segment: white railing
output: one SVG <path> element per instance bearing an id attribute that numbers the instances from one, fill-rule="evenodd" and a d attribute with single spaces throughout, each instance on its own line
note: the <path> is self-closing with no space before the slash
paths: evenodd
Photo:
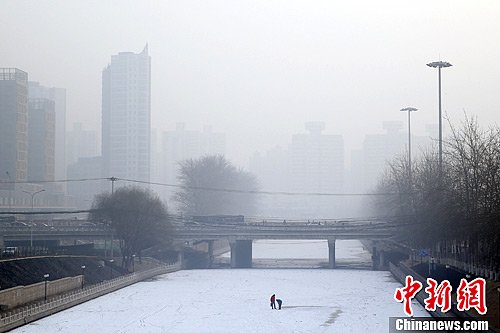
<path id="1" fill-rule="evenodd" d="M 3 328 L 16 322 L 21 321 L 18 326 L 30 321 L 26 320 L 29 317 L 39 315 L 58 308 L 65 309 L 67 305 L 73 303 L 77 304 L 98 296 L 132 284 L 151 277 L 158 275 L 176 271 L 181 269 L 181 263 L 176 263 L 165 265 L 148 270 L 134 273 L 109 280 L 77 290 L 66 293 L 52 298 L 46 302 L 41 302 L 20 308 L 18 310 L 5 313 L 0 319 L 0 331 L 3 332 Z M 9 330 L 14 327 L 10 327 Z"/>

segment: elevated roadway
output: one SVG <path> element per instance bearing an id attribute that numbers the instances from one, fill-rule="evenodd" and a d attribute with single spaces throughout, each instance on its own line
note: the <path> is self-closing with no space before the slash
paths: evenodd
<path id="1" fill-rule="evenodd" d="M 289 221 L 285 220 L 279 221 L 253 220 L 240 217 L 232 219 L 226 217 L 220 220 L 212 219 L 208 222 L 194 218 L 186 220 L 175 220 L 174 225 L 174 240 L 179 244 L 204 241 L 208 243 L 209 255 L 213 254 L 213 240 L 227 239 L 231 248 L 231 267 L 251 267 L 252 255 L 252 241 L 260 239 L 310 239 L 327 240 L 329 249 L 329 264 L 330 268 L 335 268 L 335 243 L 336 239 L 383 240 L 391 239 L 395 235 L 396 227 L 391 221 L 375 220 L 349 220 Z M 8 225 L 0 225 L 0 235 L 3 242 L 23 242 L 37 243 L 43 241 L 81 240 L 100 240 L 113 239 L 112 229 L 105 226 L 87 224 L 83 225 L 52 226 L 44 225 L 25 225 L 16 223 L 16 226 Z"/>

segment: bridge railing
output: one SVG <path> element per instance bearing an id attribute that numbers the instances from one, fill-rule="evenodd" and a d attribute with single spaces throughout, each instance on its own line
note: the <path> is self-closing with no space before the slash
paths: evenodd
<path id="1" fill-rule="evenodd" d="M 172 264 L 165 265 L 148 270 L 134 273 L 128 275 L 122 276 L 80 289 L 54 297 L 45 302 L 40 302 L 11 311 L 4 313 L 0 318 L 0 332 L 5 332 L 19 326 L 73 306 L 135 283 L 158 275 L 181 270 L 181 263 L 177 262 Z"/>

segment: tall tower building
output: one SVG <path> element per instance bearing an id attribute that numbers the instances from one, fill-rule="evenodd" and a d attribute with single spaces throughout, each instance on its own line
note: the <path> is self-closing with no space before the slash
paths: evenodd
<path id="1" fill-rule="evenodd" d="M 179 169 L 179 163 L 187 159 L 194 159 L 209 155 L 225 155 L 226 147 L 226 143 L 225 134 L 212 132 L 211 128 L 207 126 L 201 131 L 187 130 L 185 123 L 176 123 L 176 130 L 163 132 L 163 146 L 164 162 L 162 168 L 164 172 L 164 181 L 175 184 L 176 183 Z"/>
<path id="2" fill-rule="evenodd" d="M 54 138 L 55 142 L 54 153 L 54 179 L 66 179 L 66 158 L 65 154 L 66 150 L 66 88 L 45 87 L 38 82 L 28 81 L 29 91 L 29 99 L 44 99 L 52 101 L 54 105 L 55 123 L 55 127 Z M 64 188 L 64 184 L 58 184 L 58 187 Z"/>
<path id="3" fill-rule="evenodd" d="M 67 140 L 66 147 L 66 159 L 68 166 L 72 164 L 77 162 L 79 158 L 94 157 L 100 155 L 97 131 L 85 129 L 82 123 L 74 123 L 71 130 L 66 133 Z M 99 175 L 94 175 L 94 177 L 100 177 L 100 172 Z"/>
<path id="4" fill-rule="evenodd" d="M 294 190 L 301 191 L 326 192 L 333 191 L 339 191 L 343 189 L 344 167 L 344 150 L 343 137 L 340 135 L 326 135 L 321 133 L 325 127 L 324 122 L 309 122 L 304 125 L 309 132 L 306 134 L 297 134 L 293 135 L 290 147 L 291 156 L 290 161 L 290 168 L 293 185 Z"/>
<path id="5" fill-rule="evenodd" d="M 130 52 L 122 52 L 111 57 L 111 63 L 103 70 L 102 79 L 102 139 L 103 177 L 114 177 L 146 181 L 150 181 L 150 148 L 151 108 L 150 104 L 151 84 L 150 76 L 151 70 L 151 59 L 148 53 L 148 46 L 146 45 L 142 52 L 137 54 Z"/>
<path id="6" fill-rule="evenodd" d="M 16 68 L 0 68 L 0 179 L 4 179 L 12 181 L 25 181 L 27 178 L 27 115 L 28 93 L 28 74 L 25 72 Z"/>
<path id="7" fill-rule="evenodd" d="M 42 98 L 30 98 L 28 105 L 28 180 L 33 182 L 40 181 L 53 181 L 55 178 L 55 154 L 56 142 L 55 138 L 56 128 L 55 104 L 53 100 Z"/>
<path id="8" fill-rule="evenodd" d="M 309 133 L 293 135 L 290 147 L 290 183 L 293 191 L 302 192 L 342 192 L 343 188 L 344 170 L 344 148 L 343 137 L 340 135 L 331 135 L 322 133 L 325 127 L 324 122 L 309 122 L 304 125 Z M 319 197 L 310 196 L 301 198 L 290 198 L 297 200 L 293 205 L 297 215 L 316 217 L 336 217 L 345 216 L 342 211 L 343 207 L 343 203 L 342 198 L 328 197 Z"/>

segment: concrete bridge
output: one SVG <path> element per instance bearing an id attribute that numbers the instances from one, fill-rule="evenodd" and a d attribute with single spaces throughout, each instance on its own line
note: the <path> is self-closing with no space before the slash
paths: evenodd
<path id="1" fill-rule="evenodd" d="M 213 258 L 213 241 L 227 238 L 231 252 L 231 267 L 236 268 L 252 267 L 252 241 L 262 239 L 283 239 L 328 240 L 329 268 L 335 268 L 335 240 L 340 239 L 351 239 L 377 241 L 390 239 L 395 233 L 395 226 L 391 221 L 383 220 L 317 220 L 313 221 L 261 220 L 246 219 L 242 216 L 226 216 L 222 217 L 198 217 L 176 220 L 174 224 L 175 229 L 174 240 L 178 245 L 191 244 L 195 242 L 207 242 L 209 258 Z M 93 225 L 65 226 L 24 225 L 26 226 L 0 226 L 0 248 L 6 242 L 28 242 L 35 244 L 43 241 L 57 243 L 63 240 L 113 240 L 113 230 L 105 226 Z M 384 264 L 384 253 L 374 247 L 371 252 L 374 258 Z"/>
<path id="2" fill-rule="evenodd" d="M 228 239 L 231 252 L 231 268 L 247 268 L 252 266 L 252 241 L 262 239 L 277 239 L 328 240 L 329 268 L 335 268 L 335 240 L 340 239 L 344 240 L 348 239 L 367 240 L 377 241 L 390 239 L 395 234 L 395 225 L 388 221 L 345 221 L 323 220 L 315 222 L 301 221 L 288 222 L 284 220 L 283 222 L 259 222 L 255 221 L 247 222 L 215 222 L 205 223 L 195 222 L 175 223 L 175 240 L 188 243 L 204 241 L 208 243 L 208 256 L 213 257 L 213 240 Z M 378 253 L 376 248 L 372 249 L 373 256 L 384 264 L 384 252 Z"/>

